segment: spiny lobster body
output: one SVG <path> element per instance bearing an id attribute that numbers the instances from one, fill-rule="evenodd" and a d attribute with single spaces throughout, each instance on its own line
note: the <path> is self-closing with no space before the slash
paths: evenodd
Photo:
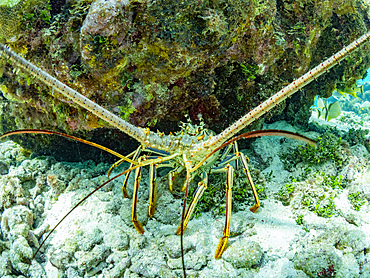
<path id="1" fill-rule="evenodd" d="M 279 135 L 301 140 L 311 144 L 316 144 L 311 140 L 293 133 L 273 130 L 252 132 L 240 135 L 230 140 L 236 134 L 245 127 L 338 63 L 370 39 L 370 33 L 367 33 L 326 60 L 287 86 L 242 117 L 218 135 L 206 130 L 203 125 L 195 126 L 188 124 L 183 124 L 181 131 L 174 134 L 165 135 L 159 132 L 153 132 L 148 129 L 137 127 L 123 120 L 51 76 L 47 73 L 24 59 L 4 45 L 0 44 L 0 55 L 31 74 L 60 93 L 69 98 L 74 102 L 137 140 L 141 146 L 134 152 L 127 156 L 123 156 L 96 144 L 92 143 L 70 136 L 50 131 L 21 130 L 5 134 L 1 137 L 21 133 L 38 133 L 57 134 L 90 144 L 108 151 L 122 159 L 113 165 L 111 169 L 124 161 L 131 162 L 131 167 L 119 175 L 127 173 L 122 189 L 124 197 L 128 197 L 126 187 L 129 174 L 135 169 L 135 183 L 133 195 L 132 216 L 132 221 L 135 227 L 141 234 L 145 230 L 137 219 L 136 207 L 142 167 L 150 165 L 150 195 L 148 212 L 150 216 L 154 215 L 156 188 L 156 167 L 168 167 L 172 168 L 169 174 L 169 186 L 172 191 L 174 177 L 185 171 L 186 176 L 183 188 L 185 192 L 185 205 L 189 184 L 195 175 L 202 175 L 193 199 L 186 212 L 183 206 L 183 217 L 177 233 L 182 235 L 197 202 L 207 187 L 208 181 L 207 174 L 214 172 L 226 172 L 226 221 L 223 235 L 216 250 L 215 258 L 220 258 L 226 247 L 230 233 L 231 199 L 234 167 L 230 164 L 240 162 L 252 189 L 256 204 L 251 208 L 253 212 L 257 211 L 260 205 L 247 165 L 247 160 L 243 153 L 239 152 L 235 141 L 240 138 L 247 138 L 265 135 Z M 141 155 L 141 151 L 151 152 L 156 155 Z M 225 151 L 221 154 L 220 149 L 226 147 Z M 229 154 L 232 148 L 234 149 L 233 154 Z"/>

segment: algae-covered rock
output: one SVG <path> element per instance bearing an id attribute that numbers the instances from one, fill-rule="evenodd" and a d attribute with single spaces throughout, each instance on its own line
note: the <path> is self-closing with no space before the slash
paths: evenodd
<path id="1" fill-rule="evenodd" d="M 193 121 L 197 121 L 199 113 L 211 129 L 220 131 L 285 85 L 366 32 L 368 3 L 357 0 L 311 1 L 268 1 L 226 0 L 215 3 L 207 1 L 105 1 L 79 0 L 48 4 L 31 5 L 31 1 L 20 1 L 29 8 L 14 18 L 18 36 L 6 36 L 6 43 L 15 51 L 60 80 L 124 119 L 141 126 L 157 127 L 166 132 L 177 130 L 177 122 L 188 114 Z M 3 100 L 9 104 L 2 106 L 0 132 L 18 128 L 46 128 L 62 130 L 90 137 L 93 129 L 107 126 L 104 122 L 60 95 L 51 93 L 51 89 L 23 71 L 13 71 L 12 66 L 6 64 L 1 82 Z M 338 81 L 351 86 L 369 65 L 368 52 L 365 46 L 306 89 L 266 115 L 269 119 L 276 113 L 292 122 L 305 122 L 309 116 L 309 109 L 316 93 L 327 97 Z M 41 142 L 46 145 L 55 139 L 44 137 Z M 29 147 L 40 143 L 27 138 Z M 110 134 L 111 142 L 115 142 L 115 134 Z M 3 21 L 3 25 L 8 26 L 10 21 Z M 105 139 L 101 132 L 98 137 Z"/>
<path id="2" fill-rule="evenodd" d="M 84 62 L 92 75 L 98 75 L 95 77 L 100 77 L 105 73 L 114 68 L 119 63 L 125 63 L 126 59 L 125 54 L 127 45 L 126 41 L 132 20 L 132 11 L 128 10 L 129 1 L 103 1 L 94 1 L 90 8 L 88 13 L 81 28 L 80 37 L 80 43 L 81 55 Z"/>
<path id="3" fill-rule="evenodd" d="M 47 2 L 42 0 L 1 0 L 0 3 L 0 42 L 4 39 L 9 39 L 13 36 L 17 36 L 21 32 L 22 22 L 25 18 L 29 17 L 34 10 L 38 9 L 40 10 L 45 9 L 45 19 L 47 15 L 46 12 Z"/>
<path id="4" fill-rule="evenodd" d="M 6 277 L 8 274 L 9 276 L 7 276 L 13 278 L 9 275 L 12 273 L 12 269 L 11 264 L 9 251 L 5 250 L 1 252 L 0 269 L 0 274 L 2 277 Z"/>
<path id="5" fill-rule="evenodd" d="M 317 277 L 320 273 L 334 276 L 336 272 L 340 269 L 343 263 L 341 257 L 335 252 L 335 248 L 330 246 L 322 245 L 315 245 L 308 248 L 301 252 L 296 253 L 294 259 L 294 264 L 295 268 L 301 270 L 306 273 L 310 277 Z"/>
<path id="6" fill-rule="evenodd" d="M 166 259 L 164 255 L 165 254 L 158 250 L 150 250 L 144 254 L 141 252 L 132 257 L 130 269 L 132 272 L 144 277 L 153 277 L 157 276 L 162 277 L 171 277 L 171 270 L 162 266 L 166 264 Z"/>
<path id="7" fill-rule="evenodd" d="M 259 264 L 261 260 L 263 255 L 263 251 L 261 247 L 258 243 L 251 241 L 244 241 L 238 240 L 231 245 L 225 252 L 223 255 L 223 259 L 227 261 L 237 268 L 246 268 L 248 269 Z"/>
<path id="8" fill-rule="evenodd" d="M 336 248 L 346 253 L 351 252 L 355 254 L 359 252 L 364 250 L 367 247 L 366 236 L 362 231 L 358 230 L 350 230 L 342 233 L 339 241 L 336 245 Z"/>
<path id="9" fill-rule="evenodd" d="M 99 263 L 105 263 L 105 259 L 109 256 L 110 251 L 106 246 L 102 245 L 96 245 L 93 249 L 88 252 L 79 251 L 75 253 L 75 257 L 78 259 L 77 264 L 80 272 L 89 271 L 94 268 L 98 268 Z M 98 271 L 102 271 L 99 268 Z"/>
<path id="10" fill-rule="evenodd" d="M 361 277 L 359 276 L 360 270 L 360 268 L 354 255 L 352 254 L 345 254 L 342 259 L 343 263 L 341 267 L 336 274 L 335 278 L 336 277 L 340 278 L 353 277 Z"/>
<path id="11" fill-rule="evenodd" d="M 112 254 L 107 258 L 106 262 L 111 264 L 113 263 L 116 265 L 112 268 L 114 269 L 104 270 L 103 273 L 105 272 L 110 277 L 115 278 L 124 277 L 123 275 L 128 268 L 131 262 L 131 260 L 127 253 L 125 252 L 119 253 L 121 252 L 116 252 Z"/>
<path id="12" fill-rule="evenodd" d="M 1 222 L 1 230 L 4 237 L 8 239 L 13 240 L 21 236 L 27 238 L 29 233 L 30 228 L 32 227 L 33 221 L 33 214 L 31 210 L 24 206 L 15 206 L 5 210 L 2 215 Z"/>
<path id="13" fill-rule="evenodd" d="M 22 236 L 19 236 L 12 244 L 10 251 L 10 259 L 13 267 L 16 271 L 20 271 L 22 273 L 26 273 L 28 266 L 27 262 L 32 259 L 33 255 L 33 253 L 32 249 L 28 244 L 27 240 Z"/>
<path id="14" fill-rule="evenodd" d="M 178 245 L 179 239 L 180 238 L 176 235 L 171 235 L 167 237 L 165 242 L 164 242 L 166 254 L 167 253 L 170 259 L 176 259 L 180 258 L 181 254 L 181 246 Z M 186 242 L 185 243 L 183 247 L 184 252 L 186 253 L 193 247 L 190 241 Z"/>

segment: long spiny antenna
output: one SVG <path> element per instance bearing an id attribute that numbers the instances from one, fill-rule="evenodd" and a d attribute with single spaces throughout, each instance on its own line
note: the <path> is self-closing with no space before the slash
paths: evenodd
<path id="1" fill-rule="evenodd" d="M 345 58 L 362 45 L 369 41 L 370 37 L 370 32 L 369 32 L 342 49 L 320 64 L 296 80 L 294 81 L 267 100 L 252 110 L 218 135 L 202 143 L 193 146 L 193 150 L 199 151 L 202 149 L 206 149 L 212 146 L 213 149 L 219 146 L 242 129 L 283 101 L 328 70 Z"/>
<path id="2" fill-rule="evenodd" d="M 86 109 L 137 140 L 144 145 L 157 146 L 161 146 L 169 150 L 175 148 L 177 144 L 171 141 L 170 136 L 162 136 L 144 129 L 135 126 L 125 121 L 77 92 L 26 60 L 14 52 L 6 45 L 0 44 L 0 56 L 3 56 L 13 62 L 14 64 L 30 73 L 45 83 Z M 214 149 L 221 145 L 228 139 L 245 127 L 302 88 L 338 63 L 370 39 L 370 32 L 361 37 L 332 56 L 298 79 L 294 81 L 267 100 L 252 110 L 218 135 L 204 142 L 193 145 L 192 150 L 199 151 L 210 148 Z"/>
<path id="3" fill-rule="evenodd" d="M 8 59 L 18 67 L 25 70 L 46 84 L 89 111 L 109 123 L 113 126 L 121 130 L 141 143 L 147 142 L 147 133 L 144 129 L 135 126 L 125 121 L 92 101 L 76 91 L 64 84 L 41 69 L 24 59 L 14 52 L 6 45 L 0 44 L 0 55 Z"/>

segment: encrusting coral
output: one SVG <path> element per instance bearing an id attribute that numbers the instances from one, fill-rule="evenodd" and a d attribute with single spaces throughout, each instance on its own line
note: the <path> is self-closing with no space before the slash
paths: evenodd
<path id="1" fill-rule="evenodd" d="M 45 4 L 40 1 L 24 0 L 0 6 L 0 14 L 13 14 L 11 19 L 1 16 L 2 32 L 0 36 L 16 51 L 57 78 L 135 125 L 157 127 L 166 132 L 177 130 L 177 120 L 183 120 L 186 113 L 196 122 L 200 113 L 209 127 L 217 131 L 224 128 L 288 82 L 302 74 L 324 57 L 329 56 L 365 31 L 365 23 L 368 17 L 366 2 L 352 0 L 324 2 L 320 1 L 257 1 L 233 0 L 214 2 L 193 0 L 184 2 L 172 1 L 94 1 L 88 0 Z M 91 130 L 104 126 L 101 120 L 76 106 L 71 107 L 68 100 L 54 98 L 49 88 L 39 84 L 22 72 L 14 73 L 11 68 L 2 66 L 1 93 L 8 106 L 2 108 L 7 117 L 2 117 L 1 132 L 18 128 L 54 128 L 88 137 L 92 137 Z M 284 113 L 280 117 L 295 122 L 302 122 L 309 117 L 309 108 L 316 93 L 327 95 L 338 80 L 350 84 L 363 73 L 369 64 L 360 51 L 325 77 L 325 85 L 312 84 L 302 93 L 290 99 Z M 281 113 L 286 106 L 282 105 L 273 113 Z M 268 113 L 267 118 L 271 118 L 274 114 Z M 43 139 L 46 144 L 52 139 Z"/>

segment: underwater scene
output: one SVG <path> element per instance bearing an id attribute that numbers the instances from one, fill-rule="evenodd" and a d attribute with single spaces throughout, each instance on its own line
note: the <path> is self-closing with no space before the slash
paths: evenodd
<path id="1" fill-rule="evenodd" d="M 363 0 L 306 1 L 232 0 L 209 1 L 91 0 L 54 1 L 38 0 L 0 0 L 0 277 L 9 278 L 31 277 L 125 277 L 244 277 L 248 278 L 287 277 L 370 277 L 370 31 L 370 2 Z"/>

